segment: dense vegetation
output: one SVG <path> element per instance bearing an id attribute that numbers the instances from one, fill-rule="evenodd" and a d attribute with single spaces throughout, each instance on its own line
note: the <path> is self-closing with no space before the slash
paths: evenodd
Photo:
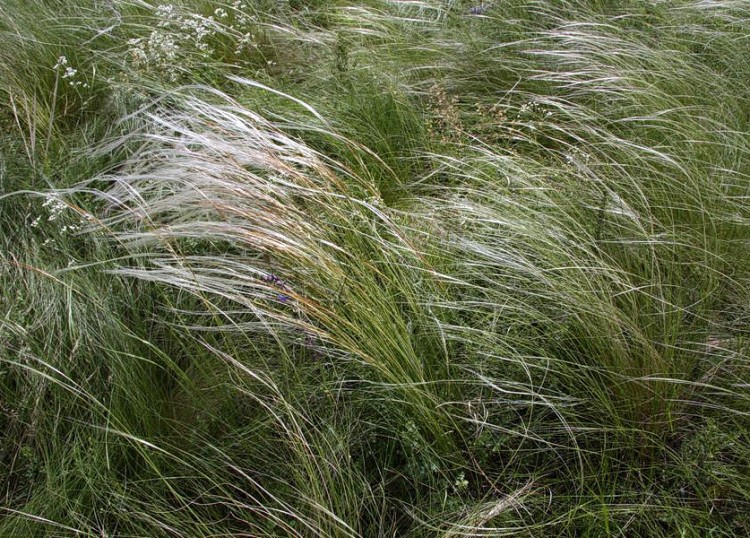
<path id="1" fill-rule="evenodd" d="M 745 0 L 496 0 L 478 4 L 449 0 L 183 0 L 2 0 L 0 15 L 0 536 L 182 537 L 237 536 L 345 537 L 612 536 L 716 537 L 750 535 L 750 247 L 750 4 Z"/>

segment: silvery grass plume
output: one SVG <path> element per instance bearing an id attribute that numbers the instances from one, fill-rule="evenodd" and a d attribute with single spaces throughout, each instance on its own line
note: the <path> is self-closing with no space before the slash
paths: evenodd
<path id="1" fill-rule="evenodd" d="M 169 105 L 157 102 L 137 114 L 141 127 L 101 148 L 104 153 L 123 146 L 136 148 L 121 169 L 78 186 L 77 192 L 97 195 L 106 206 L 103 225 L 132 256 L 133 263 L 114 272 L 120 275 L 173 286 L 199 298 L 203 305 L 189 330 L 271 335 L 281 350 L 292 344 L 309 348 L 314 359 L 345 367 L 347 377 L 368 384 L 407 411 L 409 429 L 398 433 L 417 443 L 428 475 L 463 484 L 451 475 L 462 430 L 503 432 L 551 448 L 544 436 L 524 429 L 516 431 L 491 423 L 473 408 L 482 391 L 497 392 L 496 406 L 509 396 L 519 407 L 551 409 L 563 433 L 571 430 L 556 408 L 573 401 L 524 377 L 503 379 L 484 376 L 482 362 L 511 363 L 518 373 L 527 370 L 525 353 L 508 342 L 497 348 L 499 331 L 481 318 L 492 312 L 506 319 L 530 304 L 523 299 L 497 298 L 522 282 L 500 279 L 496 290 L 489 273 L 508 269 L 529 278 L 543 278 L 526 254 L 510 245 L 495 244 L 498 235 L 482 233 L 496 228 L 512 201 L 506 191 L 495 208 L 480 198 L 464 203 L 461 189 L 414 202 L 423 211 L 397 211 L 385 206 L 375 187 L 287 134 L 239 102 L 215 90 L 192 87 L 170 96 Z M 311 107 L 287 96 L 305 115 L 306 127 L 340 139 Z M 261 376 L 240 357 L 216 348 L 215 353 L 242 376 Z M 495 514 L 515 503 L 498 503 L 492 493 L 478 512 Z M 310 498 L 328 510 L 335 509 L 320 490 Z M 310 467 L 318 467 L 318 456 L 301 446 Z M 238 83 L 264 91 L 273 91 L 248 80 L 234 79 Z M 455 263 L 454 255 L 468 256 L 466 263 Z M 519 231 L 530 222 L 507 224 Z M 467 174 L 480 190 L 487 185 Z M 460 224 L 467 217 L 476 228 Z M 505 161 L 495 160 L 499 171 Z"/>
<path id="2" fill-rule="evenodd" d="M 41 3 L 6 0 L 0 10 L 6 45 L 0 69 L 10 106 L 5 117 L 22 135 L 3 138 L 0 177 L 4 249 L 0 249 L 1 303 L 10 305 L 0 320 L 0 462 L 5 510 L 0 535 L 36 535 L 22 520 L 48 526 L 48 532 L 100 535 L 410 536 L 700 535 L 746 531 L 748 447 L 748 232 L 747 39 L 747 1 L 605 2 L 514 0 L 497 3 L 381 0 L 353 5 L 325 2 L 227 3 L 115 1 L 100 20 L 74 0 Z M 112 127 L 107 118 L 127 114 L 153 95 L 166 95 Z M 104 169 L 109 171 L 70 190 L 39 192 L 42 183 L 62 189 Z M 101 146 L 94 159 L 78 158 L 91 139 Z M 243 72 L 287 93 L 227 74 Z M 168 88 L 199 80 L 216 87 Z"/>
<path id="3" fill-rule="evenodd" d="M 429 420 L 436 413 L 434 398 L 424 387 L 429 374 L 411 349 L 402 302 L 393 300 L 396 261 L 418 266 L 422 257 L 382 208 L 376 192 L 257 114 L 220 92 L 205 88 L 185 88 L 166 103 L 157 103 L 137 114 L 142 127 L 100 149 L 105 153 L 123 145 L 136 148 L 121 171 L 96 178 L 78 187 L 77 192 L 97 195 L 105 204 L 103 226 L 134 257 L 131 265 L 112 272 L 120 275 L 173 286 L 199 298 L 204 308 L 194 311 L 195 325 L 183 328 L 192 331 L 235 331 L 251 338 L 267 335 L 278 344 L 278 357 L 290 359 L 284 350 L 294 346 L 308 348 L 310 360 L 349 362 L 367 369 L 375 380 L 394 386 L 422 417 L 421 427 L 433 429 L 431 438 L 446 436 Z M 251 490 L 261 489 L 263 497 L 251 511 L 262 514 L 295 536 L 357 536 L 354 526 L 368 494 L 349 495 L 346 483 L 358 473 L 333 457 L 345 446 L 312 425 L 317 419 L 276 386 L 273 371 L 266 372 L 247 358 L 209 347 L 241 379 L 261 385 L 271 396 L 272 404 L 250 393 L 270 414 L 296 454 L 294 504 L 298 513 L 257 483 L 240 462 L 227 461 Z M 305 110 L 309 128 L 323 129 L 326 123 L 312 108 L 290 97 L 289 101 Z M 293 519 L 305 526 L 297 531 L 284 522 Z M 236 79 L 237 83 L 258 87 L 254 82 Z M 415 283 L 398 283 L 406 290 Z"/>
<path id="4" fill-rule="evenodd" d="M 748 398 L 737 387 L 721 387 L 722 376 L 734 368 L 705 355 L 707 333 L 715 329 L 713 288 L 733 285 L 721 243 L 710 238 L 713 229 L 732 236 L 731 219 L 744 205 L 732 189 L 744 178 L 728 166 L 707 164 L 688 150 L 698 145 L 746 154 L 747 148 L 718 108 L 682 122 L 678 116 L 695 111 L 695 103 L 672 103 L 666 80 L 644 85 L 645 70 L 656 70 L 667 58 L 635 41 L 636 61 L 611 52 L 630 45 L 626 35 L 602 35 L 602 25 L 561 23 L 515 45 L 536 62 L 525 74 L 559 92 L 552 97 L 509 91 L 506 120 L 498 120 L 498 130 L 520 149 L 494 148 L 466 135 L 472 145 L 457 146 L 461 157 L 428 153 L 433 180 L 399 212 L 384 205 L 374 184 L 320 154 L 237 101 L 212 89 L 185 88 L 166 106 L 155 105 L 139 113 L 145 127 L 112 144 L 139 146 L 121 172 L 92 181 L 84 190 L 106 181 L 110 187 L 97 192 L 112 210 L 105 222 L 141 262 L 118 273 L 181 288 L 199 297 L 216 319 L 190 328 L 270 334 L 282 345 L 291 342 L 311 348 L 329 364 L 347 364 L 347 374 L 382 388 L 407 409 L 422 445 L 435 444 L 425 466 L 438 472 L 457 446 L 489 433 L 551 457 L 560 473 L 584 488 L 584 477 L 605 457 L 596 451 L 607 432 L 635 431 L 647 444 L 628 453 L 637 468 L 641 453 L 663 450 L 663 436 L 700 405 L 744 414 Z M 295 131 L 316 131 L 365 153 L 369 150 L 338 136 L 311 106 L 275 92 L 305 114 Z M 523 420 L 511 427 L 499 417 L 509 408 L 523 417 L 544 417 L 537 428 Z M 643 127 L 669 141 L 656 145 L 635 127 Z M 679 63 L 679 72 L 696 79 L 701 73 L 688 63 Z M 238 84 L 258 89 L 259 84 L 235 78 Z M 478 511 L 494 513 L 492 499 Z M 735 359 L 728 346 L 720 361 Z M 588 99 L 601 100 L 606 106 L 587 105 Z M 486 517 L 464 518 L 469 526 Z M 293 121 L 278 122 L 294 132 Z"/>
<path id="5" fill-rule="evenodd" d="M 204 88 L 202 99 L 194 89 L 178 96 L 176 107 L 157 106 L 143 111 L 144 128 L 101 149 L 105 152 L 125 143 L 138 146 L 121 173 L 96 178 L 79 189 L 97 193 L 110 207 L 105 223 L 131 252 L 143 258 L 143 264 L 120 268 L 116 273 L 181 288 L 201 298 L 219 320 L 203 329 L 269 333 L 281 341 L 304 341 L 361 363 L 375 372 L 378 380 L 404 388 L 417 413 L 436 414 L 436 403 L 428 383 L 446 374 L 444 355 L 437 369 L 424 361 L 412 343 L 416 323 L 436 317 L 426 307 L 428 297 L 439 292 L 440 283 L 420 245 L 427 237 L 399 224 L 397 215 L 385 208 L 374 186 L 358 179 L 226 95 Z M 311 129 L 325 130 L 325 122 L 306 104 Z M 259 85 L 236 78 L 248 87 Z M 436 428 L 433 437 L 444 437 Z M 106 189 L 93 189 L 104 182 Z"/>
<path id="6" fill-rule="evenodd" d="M 311 209 L 326 200 L 346 199 L 344 184 L 314 151 L 285 135 L 266 120 L 215 90 L 205 90 L 218 104 L 192 96 L 184 96 L 177 110 L 157 106 L 142 112 L 147 126 L 102 149 L 107 152 L 117 145 L 137 143 L 140 147 L 128 161 L 128 173 L 96 178 L 91 184 L 106 180 L 111 187 L 99 194 L 108 202 L 111 215 L 106 222 L 119 230 L 118 238 L 132 248 L 148 248 L 152 269 L 126 270 L 131 276 L 164 282 L 202 292 L 210 292 L 247 307 L 260 316 L 252 323 L 298 322 L 291 313 L 257 306 L 267 299 L 269 288 L 283 281 L 300 283 L 299 291 L 288 290 L 296 301 L 319 305 L 334 293 L 335 283 L 343 281 L 343 275 L 335 260 L 345 252 L 325 237 L 324 227 Z M 187 239 L 202 247 L 185 249 Z M 231 257 L 228 252 L 242 253 Z"/>

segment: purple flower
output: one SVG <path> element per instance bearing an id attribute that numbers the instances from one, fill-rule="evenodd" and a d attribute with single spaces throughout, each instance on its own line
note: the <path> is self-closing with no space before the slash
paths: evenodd
<path id="1" fill-rule="evenodd" d="M 276 275 L 269 273 L 262 277 L 262 280 L 275 288 L 279 291 L 285 291 L 289 289 L 283 280 Z M 287 303 L 290 301 L 290 297 L 287 295 L 279 292 L 276 296 L 276 300 L 281 303 Z"/>
<path id="2" fill-rule="evenodd" d="M 285 285 L 284 283 L 278 276 L 269 273 L 263 277 L 263 281 L 279 287 L 284 289 Z"/>

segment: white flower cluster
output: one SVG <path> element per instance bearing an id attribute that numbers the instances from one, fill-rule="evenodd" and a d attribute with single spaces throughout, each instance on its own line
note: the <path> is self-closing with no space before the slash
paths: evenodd
<path id="1" fill-rule="evenodd" d="M 45 201 L 42 206 L 43 208 L 47 208 L 49 215 L 47 219 L 48 223 L 49 222 L 55 221 L 65 210 L 68 206 L 64 202 L 54 195 L 48 194 Z"/>
<path id="2" fill-rule="evenodd" d="M 216 25 L 213 17 L 205 17 L 195 14 L 181 14 L 173 4 L 156 6 L 155 15 L 158 21 L 156 27 L 145 37 L 131 39 L 128 41 L 130 58 L 135 66 L 141 68 L 152 67 L 163 71 L 172 80 L 176 80 L 179 72 L 179 58 L 181 51 L 196 50 L 209 55 L 213 52 L 207 41 L 216 31 Z"/>
<path id="3" fill-rule="evenodd" d="M 534 101 L 529 101 L 529 102 L 522 104 L 517 113 L 517 118 L 520 119 L 526 118 L 526 119 L 539 117 L 543 118 L 547 118 L 553 115 L 552 111 L 548 109 L 543 105 Z"/>
<path id="4" fill-rule="evenodd" d="M 235 16 L 235 22 L 232 26 L 240 35 L 235 47 L 234 51 L 236 55 L 240 55 L 245 50 L 249 47 L 258 47 L 256 39 L 251 30 L 255 21 L 246 11 L 247 7 L 246 3 L 240 0 L 235 0 L 231 6 Z"/>
<path id="5" fill-rule="evenodd" d="M 573 147 L 570 152 L 565 154 L 565 159 L 567 164 L 575 167 L 580 168 L 586 167 L 589 163 L 591 159 L 591 155 L 584 151 L 578 148 Z"/>
<path id="6" fill-rule="evenodd" d="M 244 10 L 248 7 L 243 1 L 235 1 L 228 10 L 220 7 L 215 9 L 213 15 L 205 16 L 194 13 L 185 13 L 172 4 L 159 5 L 155 10 L 155 15 L 158 21 L 155 27 L 147 37 L 135 38 L 128 40 L 130 59 L 136 68 L 155 68 L 166 74 L 169 79 L 174 81 L 178 78 L 181 54 L 196 52 L 209 56 L 215 53 L 210 39 L 220 32 L 236 36 L 235 54 L 240 54 L 245 47 L 253 45 L 254 37 L 249 30 L 254 21 Z"/>
<path id="7" fill-rule="evenodd" d="M 52 193 L 45 195 L 45 200 L 42 206 L 44 214 L 38 215 L 29 223 L 29 227 L 34 228 L 38 228 L 42 220 L 51 223 L 61 219 L 68 222 L 56 228 L 56 233 L 61 236 L 81 230 L 86 221 L 90 221 L 94 218 L 88 213 L 80 214 L 76 212 L 68 212 L 69 206 L 60 197 Z M 77 222 L 71 222 L 70 218 L 63 218 L 65 214 L 75 213 L 79 218 Z M 49 225 L 45 227 L 45 231 L 49 232 L 55 229 L 56 225 Z M 42 244 L 47 245 L 53 241 L 53 238 L 48 236 Z"/>
<path id="8" fill-rule="evenodd" d="M 70 86 L 77 87 L 88 88 L 88 83 L 77 78 L 78 70 L 69 65 L 66 56 L 62 55 L 57 60 L 52 69 L 57 72 L 64 71 L 61 78 L 67 80 Z"/>
<path id="9" fill-rule="evenodd" d="M 241 17 L 244 12 L 243 12 L 247 7 L 247 5 L 241 0 L 235 0 L 232 5 L 232 9 L 236 12 L 240 14 Z"/>
<path id="10" fill-rule="evenodd" d="M 235 0 L 231 6 L 231 10 L 232 18 L 226 10 L 219 8 L 215 11 L 215 15 L 223 21 L 229 31 L 238 36 L 234 51 L 235 55 L 239 55 L 249 48 L 257 48 L 256 36 L 253 33 L 253 27 L 257 22 L 251 15 L 247 13 L 247 4 L 241 0 Z"/>

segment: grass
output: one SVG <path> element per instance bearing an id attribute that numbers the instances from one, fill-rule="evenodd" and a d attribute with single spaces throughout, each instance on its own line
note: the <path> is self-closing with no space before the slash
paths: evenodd
<path id="1" fill-rule="evenodd" d="M 134 0 L 58 2 L 6 2 L 0 9 L 0 437 L 0 536 L 180 536 L 405 537 L 518 536 L 746 536 L 749 530 L 750 412 L 747 331 L 750 272 L 748 213 L 750 74 L 746 61 L 750 14 L 744 2 L 537 2 L 525 0 L 486 3 L 370 1 L 221 2 L 190 0 L 165 4 Z"/>

